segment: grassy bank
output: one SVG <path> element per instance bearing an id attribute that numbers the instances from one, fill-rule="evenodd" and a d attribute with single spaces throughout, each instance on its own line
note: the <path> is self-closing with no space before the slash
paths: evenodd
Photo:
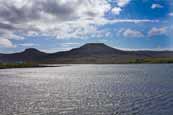
<path id="1" fill-rule="evenodd" d="M 155 64 L 159 63 L 157 64 L 162 63 L 173 63 L 173 58 L 147 58 L 145 59 L 139 59 L 129 60 L 130 65 L 131 64 L 142 63 L 140 64 L 145 63 L 149 63 L 153 64 L 157 63 Z"/>
<path id="2" fill-rule="evenodd" d="M 126 63 L 121 63 L 124 64 L 148 64 L 146 63 L 151 64 L 156 64 L 169 63 L 173 63 L 173 58 L 146 58 L 144 59 L 134 59 L 130 60 Z M 56 66 L 40 65 L 39 64 L 29 63 L 0 63 L 0 69 L 15 68 L 26 68 L 41 67 L 58 67 Z M 117 63 L 113 63 L 111 64 L 116 64 Z M 102 63 L 105 64 L 107 63 Z M 110 64 L 112 63 L 108 63 Z"/>
<path id="3" fill-rule="evenodd" d="M 0 63 L 0 69 L 13 68 L 25 68 L 36 67 L 40 67 L 38 64 L 26 63 L 19 64 L 15 63 Z"/>

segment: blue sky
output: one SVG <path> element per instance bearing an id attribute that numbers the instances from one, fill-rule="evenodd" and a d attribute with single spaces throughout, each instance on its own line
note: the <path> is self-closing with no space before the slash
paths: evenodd
<path id="1" fill-rule="evenodd" d="M 113 47 L 118 48 L 125 50 L 173 50 L 173 1 L 171 0 L 51 0 L 7 0 L 9 1 L 0 0 L 0 52 L 7 53 L 21 51 L 27 48 L 33 47 L 48 52 L 53 52 L 65 50 L 68 50 L 72 48 L 78 47 L 86 43 L 99 42 L 107 44 Z"/>

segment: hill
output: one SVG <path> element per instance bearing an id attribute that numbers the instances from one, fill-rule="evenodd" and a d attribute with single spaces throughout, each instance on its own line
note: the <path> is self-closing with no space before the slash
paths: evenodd
<path id="1" fill-rule="evenodd" d="M 0 54 L 0 62 L 10 63 L 23 62 L 41 63 L 58 64 L 106 64 L 125 63 L 149 63 L 154 62 L 152 63 L 169 62 L 173 63 L 173 52 L 169 51 L 125 51 L 113 48 L 102 43 L 90 43 L 82 46 L 78 48 L 73 49 L 69 51 L 60 52 L 54 53 L 50 53 L 52 54 L 42 52 L 36 49 L 30 48 L 22 52 L 10 54 Z"/>
<path id="2" fill-rule="evenodd" d="M 45 53 L 33 48 L 29 48 L 25 50 L 25 51 L 17 53 L 9 54 L 0 54 L 0 61 L 1 63 L 3 62 L 8 63 L 12 63 L 16 62 L 14 63 L 18 62 L 16 63 L 25 62 L 35 62 L 39 61 L 39 59 L 47 55 L 47 53 Z"/>

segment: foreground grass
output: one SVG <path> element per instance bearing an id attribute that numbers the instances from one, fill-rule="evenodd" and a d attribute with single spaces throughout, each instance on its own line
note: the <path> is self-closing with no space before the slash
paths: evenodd
<path id="1" fill-rule="evenodd" d="M 27 63 L 18 64 L 14 63 L 0 63 L 0 69 L 13 68 L 24 68 L 37 67 L 41 67 L 37 64 Z"/>
<path id="2" fill-rule="evenodd" d="M 148 64 L 147 63 L 151 64 L 149 63 L 153 64 L 168 63 L 173 63 L 173 58 L 147 58 L 143 59 L 134 59 L 130 60 L 126 63 L 121 63 L 124 64 L 146 64 L 144 63 Z M 32 63 L 20 63 L 22 64 L 18 63 L 20 64 L 16 63 L 0 63 L 0 69 L 15 68 L 26 68 L 41 67 L 49 67 L 49 66 L 36 64 Z M 117 63 L 113 63 L 111 64 L 115 64 Z M 104 64 L 106 64 L 105 62 Z M 51 65 L 50 67 L 52 67 Z"/>
<path id="3" fill-rule="evenodd" d="M 154 63 L 152 64 L 159 63 L 157 64 L 162 63 L 173 63 L 173 58 L 148 58 L 144 59 L 138 59 L 130 60 L 129 63 L 131 64 L 135 63 L 133 64 L 140 63 L 142 64 L 143 63 Z"/>

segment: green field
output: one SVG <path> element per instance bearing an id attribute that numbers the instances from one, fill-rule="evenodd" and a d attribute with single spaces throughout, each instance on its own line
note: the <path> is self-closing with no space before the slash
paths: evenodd
<path id="1" fill-rule="evenodd" d="M 173 63 L 173 58 L 146 58 L 144 59 L 137 59 L 129 60 L 129 63 L 133 63 L 131 64 L 136 63 Z"/>
<path id="2" fill-rule="evenodd" d="M 27 63 L 20 63 L 22 64 L 14 63 L 0 63 L 0 69 L 13 68 L 24 68 L 37 67 L 41 67 L 37 64 Z"/>

